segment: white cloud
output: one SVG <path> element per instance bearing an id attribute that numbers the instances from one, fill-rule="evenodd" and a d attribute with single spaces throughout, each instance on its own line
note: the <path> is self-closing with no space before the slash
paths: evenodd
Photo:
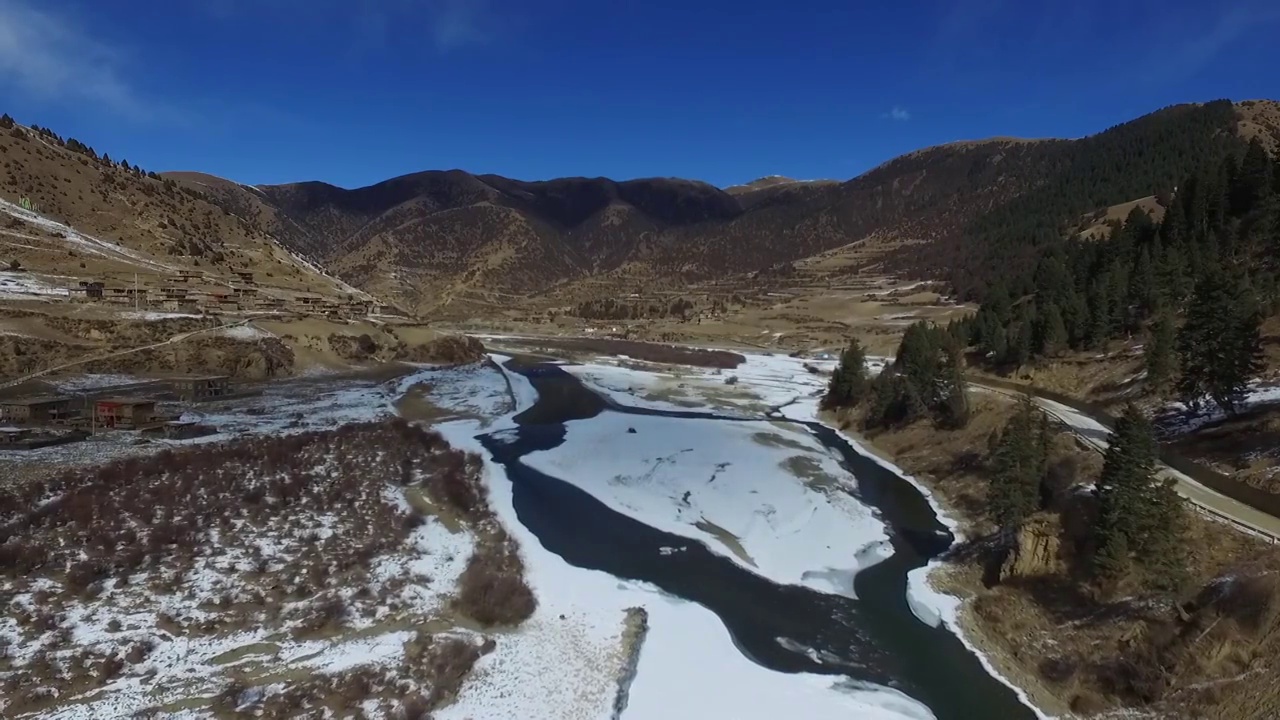
<path id="1" fill-rule="evenodd" d="M 29 3 L 22 0 L 0 0 L 0 86 L 12 92 L 20 92 L 42 101 L 96 103 L 122 115 L 138 118 L 150 116 L 152 112 L 119 73 L 122 59 L 117 51 L 105 45 L 67 19 L 44 11 L 38 1 Z"/>
<path id="2" fill-rule="evenodd" d="M 897 121 L 905 121 L 910 120 L 911 116 L 910 112 L 906 109 L 899 106 L 894 106 L 891 110 L 881 115 L 882 118 Z"/>

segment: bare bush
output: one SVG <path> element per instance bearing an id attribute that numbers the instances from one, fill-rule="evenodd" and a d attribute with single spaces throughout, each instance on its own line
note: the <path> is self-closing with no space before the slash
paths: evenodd
<path id="1" fill-rule="evenodd" d="M 456 606 L 459 611 L 484 626 L 514 626 L 529 618 L 536 609 L 537 604 L 533 593 L 524 580 L 522 563 L 510 541 L 498 541 L 495 548 L 482 547 L 473 554 L 459 580 L 459 591 Z"/>
<path id="2" fill-rule="evenodd" d="M 420 632 L 406 647 L 404 674 L 430 683 L 430 690 L 423 700 L 422 713 L 437 709 L 455 698 L 478 660 L 493 649 L 492 639 L 478 644 L 470 638 L 445 635 L 431 635 Z"/>

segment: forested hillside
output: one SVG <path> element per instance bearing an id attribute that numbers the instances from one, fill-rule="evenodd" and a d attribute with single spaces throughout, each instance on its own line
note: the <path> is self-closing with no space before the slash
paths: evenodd
<path id="1" fill-rule="evenodd" d="M 1095 135 L 1072 141 L 1041 141 L 1012 148 L 1009 155 L 975 162 L 971 168 L 972 188 L 957 187 L 957 192 L 973 193 L 982 185 L 1002 182 L 992 173 L 1007 177 L 1013 163 L 1018 166 L 1016 181 L 1023 185 L 1008 201 L 977 214 L 954 233 L 938 239 L 929 253 L 900 252 L 888 263 L 892 268 L 934 276 L 951 282 L 963 297 L 979 297 L 996 278 L 1012 274 L 1027 277 L 1045 248 L 1059 243 L 1083 214 L 1149 195 L 1170 193 L 1178 181 L 1206 165 L 1218 164 L 1229 154 L 1243 152 L 1245 144 L 1236 132 L 1237 111 L 1230 101 L 1224 100 L 1167 108 Z"/>
<path id="2" fill-rule="evenodd" d="M 1006 271 L 1007 281 L 992 283 L 978 313 L 952 330 L 979 350 L 985 361 L 995 366 L 1018 367 L 1037 357 L 1054 357 L 1070 350 L 1092 350 L 1115 338 L 1145 337 L 1147 386 L 1157 393 L 1173 393 L 1192 405 L 1210 400 L 1230 413 L 1259 369 L 1261 321 L 1277 310 L 1277 271 L 1280 258 L 1280 166 L 1255 138 L 1242 153 L 1203 163 L 1161 199 L 1166 211 L 1159 223 L 1138 207 L 1105 241 L 1041 239 L 1035 262 Z"/>

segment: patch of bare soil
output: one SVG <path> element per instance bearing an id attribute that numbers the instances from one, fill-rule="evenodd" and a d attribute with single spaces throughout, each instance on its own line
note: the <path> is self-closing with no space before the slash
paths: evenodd
<path id="1" fill-rule="evenodd" d="M 1079 485 L 1096 479 L 1102 460 L 1064 433 L 1055 437 L 1051 454 L 1050 503 L 1024 525 L 1012 552 L 995 538 L 983 514 L 988 484 L 987 440 L 1012 412 L 1012 405 L 995 398 L 974 395 L 974 420 L 961 431 L 941 431 L 926 423 L 869 434 L 870 441 L 906 471 L 928 485 L 961 522 L 972 540 L 952 550 L 949 564 L 930 578 L 934 585 L 968 599 L 961 616 L 966 632 L 1003 674 L 1028 691 L 1037 704 L 1051 712 L 1090 715 L 1133 710 L 1170 718 L 1261 720 L 1280 716 L 1280 591 L 1273 579 L 1280 566 L 1280 551 L 1272 545 L 1189 510 L 1185 540 L 1188 581 L 1181 592 L 1159 592 L 1128 584 L 1106 594 L 1089 583 L 1086 573 L 1093 499 Z"/>

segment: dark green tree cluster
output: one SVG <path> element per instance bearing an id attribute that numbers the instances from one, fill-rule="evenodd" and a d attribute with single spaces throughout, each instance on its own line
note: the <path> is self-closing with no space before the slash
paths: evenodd
<path id="1" fill-rule="evenodd" d="M 890 259 L 888 268 L 947 279 L 962 299 L 980 299 L 998 278 L 1012 279 L 1009 290 L 1017 297 L 1031 292 L 1030 282 L 1043 249 L 1059 244 L 1062 237 L 1081 227 L 1087 213 L 1149 195 L 1169 194 L 1180 180 L 1201 167 L 1215 165 L 1230 153 L 1242 154 L 1245 143 L 1234 134 L 1238 121 L 1231 101 L 1221 100 L 1200 105 L 1169 107 L 1080 140 L 1009 144 L 997 154 L 983 155 L 975 150 L 967 178 L 957 179 L 950 195 L 981 192 L 984 202 L 995 201 L 994 208 L 978 215 L 957 234 L 940 239 L 927 254 L 907 249 Z M 1017 188 L 1021 191 L 1003 197 L 1001 188 Z"/>
<path id="2" fill-rule="evenodd" d="M 1275 179 L 1280 166 L 1255 139 L 1238 160 L 1234 154 L 1189 176 L 1172 191 L 1160 223 L 1140 207 L 1134 207 L 1123 224 L 1113 225 L 1109 239 L 1098 241 L 1075 239 L 1046 243 L 1034 269 L 1024 276 L 1013 274 L 989 287 L 977 314 L 965 322 L 962 333 L 991 364 L 1016 368 L 1034 359 L 1054 356 L 1066 350 L 1093 350 L 1116 338 L 1146 337 L 1147 369 L 1154 388 L 1170 387 L 1179 367 L 1184 373 L 1177 385 L 1188 401 L 1207 397 L 1229 410 L 1256 367 L 1258 327 L 1277 304 L 1277 267 L 1280 260 L 1280 200 Z M 1178 316 L 1187 317 L 1181 333 L 1174 330 Z"/>
<path id="3" fill-rule="evenodd" d="M 8 130 L 14 128 L 16 123 L 12 117 L 5 113 L 0 118 L 0 130 Z"/>
<path id="4" fill-rule="evenodd" d="M 1173 480 L 1156 477 L 1157 445 L 1151 424 L 1138 408 L 1130 405 L 1118 421 L 1110 438 L 1103 469 L 1095 490 L 1098 501 L 1098 509 L 1093 528 L 1094 552 L 1091 566 L 1098 579 L 1113 582 L 1136 569 L 1142 570 L 1151 584 L 1161 587 L 1175 587 L 1181 578 L 1185 555 L 1182 546 L 1183 519 L 1182 500 L 1173 489 Z"/>
<path id="5" fill-rule="evenodd" d="M 1051 436 L 1046 417 L 1037 410 L 1029 397 L 1024 397 L 1020 402 L 1018 410 L 993 440 L 988 464 L 990 472 L 987 506 L 987 515 L 1006 536 L 1016 532 L 1026 518 L 1040 508 L 1045 493 L 1042 489 L 1048 472 L 1049 450 Z"/>
<path id="6" fill-rule="evenodd" d="M 963 343 L 949 331 L 926 322 L 917 322 L 907 328 L 892 365 L 884 370 L 871 385 L 871 403 L 866 417 L 870 426 L 891 426 L 909 423 L 930 415 L 943 427 L 951 429 L 962 427 L 968 423 L 970 410 L 963 377 Z"/>
<path id="7" fill-rule="evenodd" d="M 853 407 L 857 405 L 865 398 L 868 386 L 865 351 L 858 339 L 853 339 L 841 356 L 839 366 L 834 370 L 822 403 L 827 408 Z"/>
<path id="8" fill-rule="evenodd" d="M 1199 407 L 1206 397 L 1227 413 L 1234 414 L 1247 393 L 1249 382 L 1262 370 L 1262 352 L 1260 334 L 1261 315 L 1256 297 L 1242 273 L 1214 270 L 1204 274 L 1197 283 L 1186 311 L 1186 320 L 1177 338 L 1177 348 L 1181 361 L 1182 373 L 1178 383 L 1179 396 L 1194 407 Z"/>

